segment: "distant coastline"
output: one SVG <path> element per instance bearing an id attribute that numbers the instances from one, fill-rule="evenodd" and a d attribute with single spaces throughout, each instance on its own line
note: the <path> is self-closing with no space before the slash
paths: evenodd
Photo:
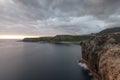
<path id="1" fill-rule="evenodd" d="M 47 42 L 51 43 L 64 44 L 80 44 L 84 41 L 86 41 L 95 36 L 93 35 L 57 35 L 53 37 L 46 37 L 32 38 L 25 38 L 21 41 L 26 42 Z"/>
<path id="2" fill-rule="evenodd" d="M 35 38 L 33 37 L 29 38 L 25 38 L 21 41 L 26 42 L 47 42 L 51 43 L 64 44 L 79 44 L 79 45 L 83 43 L 84 42 L 88 41 L 92 39 L 96 36 L 99 35 L 103 35 L 115 33 L 119 33 L 120 31 L 120 27 L 117 27 L 113 28 L 109 28 L 99 32 L 100 33 L 93 33 L 86 35 L 60 35 L 52 36 L 46 37 L 48 36 L 45 37 L 41 37 Z"/>

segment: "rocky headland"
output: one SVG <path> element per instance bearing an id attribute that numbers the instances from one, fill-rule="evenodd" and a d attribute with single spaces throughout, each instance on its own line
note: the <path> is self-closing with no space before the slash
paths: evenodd
<path id="1" fill-rule="evenodd" d="M 120 80 L 120 33 L 115 33 L 117 34 L 113 33 L 115 34 L 99 35 L 92 39 L 82 44 L 82 58 L 81 63 L 86 64 L 90 72 L 96 80 Z"/>

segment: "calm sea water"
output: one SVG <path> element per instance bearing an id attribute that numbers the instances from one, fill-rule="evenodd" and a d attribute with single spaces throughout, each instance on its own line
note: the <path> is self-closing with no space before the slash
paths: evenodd
<path id="1" fill-rule="evenodd" d="M 17 42 L 14 40 L 0 40 L 0 80 L 90 80 L 90 77 L 89 77 L 87 72 L 82 68 L 78 65 L 78 60 L 82 59 L 81 58 L 81 50 L 79 45 L 68 45 L 58 44 L 42 43 L 18 42 Z"/>

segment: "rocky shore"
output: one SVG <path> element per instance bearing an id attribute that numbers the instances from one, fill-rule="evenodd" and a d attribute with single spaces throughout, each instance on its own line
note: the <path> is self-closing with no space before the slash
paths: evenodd
<path id="1" fill-rule="evenodd" d="M 93 76 L 96 80 L 120 80 L 120 34 L 118 33 L 114 34 L 103 35 L 97 36 L 93 39 L 87 42 L 82 44 L 82 58 L 81 63 L 82 63 L 86 64 L 89 70 Z"/>

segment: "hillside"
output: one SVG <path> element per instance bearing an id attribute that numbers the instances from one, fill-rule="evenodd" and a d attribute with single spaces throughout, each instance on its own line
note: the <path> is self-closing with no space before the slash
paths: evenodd
<path id="1" fill-rule="evenodd" d="M 65 43 L 80 43 L 81 41 L 85 41 L 91 38 L 92 37 L 94 36 L 91 35 L 57 35 L 53 37 L 46 37 L 32 38 L 24 38 L 23 41 L 26 42 L 38 42 L 42 41 L 49 42 L 60 43 L 58 42 Z"/>
<path id="2" fill-rule="evenodd" d="M 98 35 L 107 34 L 120 32 L 120 27 L 116 27 L 114 28 L 108 28 L 98 33 Z"/>

